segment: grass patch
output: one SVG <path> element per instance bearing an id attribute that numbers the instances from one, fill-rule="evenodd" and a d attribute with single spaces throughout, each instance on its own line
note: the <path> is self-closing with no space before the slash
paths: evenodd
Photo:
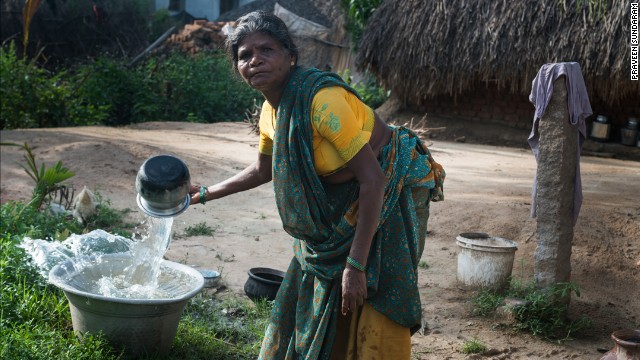
<path id="1" fill-rule="evenodd" d="M 479 354 L 485 352 L 487 349 L 486 345 L 479 340 L 474 338 L 475 339 L 465 341 L 462 348 L 462 352 L 465 354 Z"/>
<path id="2" fill-rule="evenodd" d="M 424 269 L 428 269 L 430 266 L 426 261 L 422 260 L 420 261 L 419 262 L 418 267 Z"/>
<path id="3" fill-rule="evenodd" d="M 47 324 L 33 322 L 21 324 L 11 328 L 1 327 L 0 334 L 3 340 L 0 346 L 0 359 L 21 359 L 40 360 L 63 359 L 86 360 L 109 360 L 121 358 L 118 354 L 113 351 L 104 340 L 99 337 L 87 337 L 80 341 L 71 330 L 63 331 L 52 328 Z"/>
<path id="4" fill-rule="evenodd" d="M 197 224 L 192 226 L 188 226 L 185 230 L 185 236 L 189 237 L 194 236 L 212 236 L 214 233 L 216 229 L 211 227 L 204 222 L 201 222 Z"/>
<path id="5" fill-rule="evenodd" d="M 580 294 L 578 286 L 574 283 L 559 283 L 544 289 L 539 289 L 534 282 L 526 285 L 518 281 L 512 280 L 508 289 L 503 292 L 498 292 L 487 289 L 483 289 L 477 292 L 472 300 L 474 307 L 472 311 L 473 315 L 486 316 L 493 315 L 498 307 L 502 305 L 506 297 L 512 297 L 525 300 L 525 305 L 514 307 L 513 312 L 515 319 L 514 328 L 519 331 L 526 331 L 547 340 L 558 341 L 570 340 L 574 335 L 590 327 L 592 322 L 586 315 L 576 319 L 567 318 L 568 304 L 562 299 L 567 299 L 573 292 L 579 298 Z"/>
<path id="6" fill-rule="evenodd" d="M 180 324 L 172 352 L 172 358 L 177 359 L 257 359 L 259 352 L 263 335 L 267 325 L 272 303 L 267 301 L 258 302 L 254 304 L 247 300 L 237 298 L 219 299 L 204 295 L 198 295 L 190 301 L 185 309 L 185 314 Z"/>
<path id="7" fill-rule="evenodd" d="M 46 284 L 45 280 L 29 264 L 23 249 L 16 247 L 23 237 L 6 233 L 3 228 L 0 238 L 0 303 L 2 303 L 2 312 L 0 316 L 0 336 L 3 340 L 0 346 L 0 359 L 112 359 L 116 358 L 112 349 L 101 339 L 97 337 L 80 342 L 72 331 L 71 320 L 66 298 L 62 291 L 51 285 Z M 36 232 L 41 225 L 33 224 L 29 228 Z M 8 205 L 3 205 L 3 209 Z"/>

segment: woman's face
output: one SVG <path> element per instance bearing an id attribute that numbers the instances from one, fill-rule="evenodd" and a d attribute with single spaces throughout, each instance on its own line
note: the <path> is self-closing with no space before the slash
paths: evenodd
<path id="1" fill-rule="evenodd" d="M 286 85 L 286 81 L 292 67 L 292 63 L 294 59 L 282 45 L 282 44 L 269 35 L 264 33 L 257 32 L 249 35 L 239 43 L 238 50 L 238 70 L 243 79 L 252 87 L 264 93 L 276 90 L 281 89 Z"/>

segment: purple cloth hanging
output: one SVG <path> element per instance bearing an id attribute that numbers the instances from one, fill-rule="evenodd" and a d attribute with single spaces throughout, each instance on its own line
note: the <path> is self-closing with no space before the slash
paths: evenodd
<path id="1" fill-rule="evenodd" d="M 537 161 L 539 152 L 538 146 L 539 142 L 538 124 L 545 112 L 553 92 L 553 84 L 558 77 L 564 75 L 566 80 L 569 120 L 572 125 L 578 125 L 579 135 L 578 146 L 576 150 L 577 161 L 576 166 L 576 174 L 574 188 L 574 203 L 573 212 L 575 225 L 580 211 L 582 200 L 582 190 L 580 172 L 580 153 L 586 137 L 586 128 L 585 119 L 592 114 L 592 110 L 580 66 L 577 62 L 565 62 L 563 63 L 551 63 L 543 65 L 533 81 L 529 100 L 535 107 L 532 131 L 528 139 L 529 144 Z M 531 216 L 536 218 L 537 172 L 533 182 L 532 195 L 532 203 Z"/>

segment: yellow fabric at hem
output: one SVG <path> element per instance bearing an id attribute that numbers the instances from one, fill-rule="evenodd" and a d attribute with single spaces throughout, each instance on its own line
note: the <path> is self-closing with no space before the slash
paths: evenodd
<path id="1" fill-rule="evenodd" d="M 366 302 L 358 310 L 345 316 L 338 315 L 336 338 L 331 355 L 331 360 L 363 360 L 378 359 L 409 360 L 411 353 L 411 340 L 410 329 L 396 323 L 377 311 Z"/>

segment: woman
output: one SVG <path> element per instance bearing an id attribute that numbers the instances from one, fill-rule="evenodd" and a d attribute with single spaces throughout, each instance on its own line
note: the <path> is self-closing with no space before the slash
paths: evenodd
<path id="1" fill-rule="evenodd" d="M 314 359 L 377 358 L 410 359 L 410 333 L 420 328 L 421 306 L 417 285 L 417 265 L 423 249 L 430 200 L 442 200 L 443 170 L 431 157 L 427 149 L 413 133 L 403 128 L 389 128 L 337 75 L 297 66 L 298 52 L 284 23 L 276 16 L 262 12 L 253 12 L 238 19 L 238 25 L 227 41 L 234 68 L 248 85 L 260 91 L 265 98 L 259 123 L 260 131 L 259 153 L 257 161 L 236 175 L 213 186 L 192 187 L 191 204 L 203 203 L 252 188 L 273 180 L 277 206 L 285 229 L 294 239 L 294 257 L 275 301 L 271 319 L 261 349 L 260 359 Z"/>

